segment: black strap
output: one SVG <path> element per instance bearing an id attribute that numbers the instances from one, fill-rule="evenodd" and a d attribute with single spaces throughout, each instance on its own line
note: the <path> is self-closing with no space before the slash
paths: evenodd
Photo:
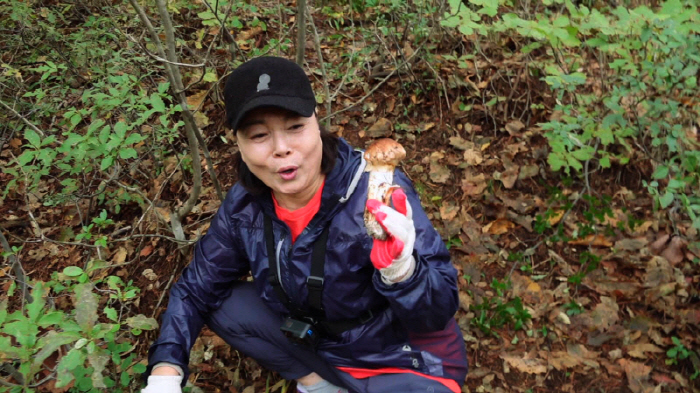
<path id="1" fill-rule="evenodd" d="M 268 215 L 264 215 L 264 226 L 268 256 L 269 265 L 268 272 L 268 282 L 273 288 L 277 294 L 278 297 L 290 311 L 293 309 L 290 301 L 283 289 L 282 290 L 280 279 L 277 273 L 278 269 L 272 222 L 272 220 Z"/>
<path id="2" fill-rule="evenodd" d="M 376 316 L 384 312 L 388 305 L 384 304 L 373 309 L 363 312 L 360 316 L 355 318 L 331 321 L 324 320 L 319 322 L 318 325 L 328 336 L 337 336 L 346 331 L 358 326 L 366 324 Z"/>
<path id="3" fill-rule="evenodd" d="M 314 244 L 310 274 L 307 280 L 309 310 L 311 315 L 315 318 L 324 318 L 325 314 L 323 310 L 322 301 L 322 293 L 324 280 L 325 255 L 328 236 L 328 226 L 326 226 L 320 236 Z M 267 246 L 269 263 L 268 276 L 268 281 L 272 286 L 279 298 L 293 314 L 297 314 L 296 309 L 292 304 L 282 287 L 278 273 L 278 264 L 272 223 L 272 219 L 266 214 L 264 218 L 265 234 Z"/>
<path id="4" fill-rule="evenodd" d="M 327 225 L 314 244 L 310 274 L 307 278 L 308 298 L 310 310 L 303 312 L 293 305 L 282 288 L 278 271 L 278 265 L 273 230 L 272 219 L 265 214 L 264 219 L 265 233 L 269 262 L 268 281 L 275 291 L 278 297 L 286 306 L 293 316 L 304 319 L 310 318 L 327 334 L 336 336 L 345 331 L 368 322 L 387 308 L 386 304 L 364 312 L 359 317 L 348 319 L 332 321 L 326 321 L 322 303 L 322 295 L 324 279 L 325 256 L 329 229 Z"/>
<path id="5" fill-rule="evenodd" d="M 325 317 L 325 313 L 322 304 L 322 293 L 324 281 L 324 276 L 325 258 L 327 242 L 329 230 L 329 226 L 326 226 L 320 236 L 314 244 L 310 273 L 310 277 L 307 277 L 308 300 L 312 315 L 319 317 Z"/>

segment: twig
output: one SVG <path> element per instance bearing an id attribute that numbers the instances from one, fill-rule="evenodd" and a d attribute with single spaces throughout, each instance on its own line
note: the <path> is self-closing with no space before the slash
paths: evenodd
<path id="1" fill-rule="evenodd" d="M 43 137 L 45 137 L 45 133 L 16 111 L 11 107 L 6 104 L 2 101 L 0 101 L 0 104 L 15 115 L 17 117 L 36 132 Z"/>
<path id="2" fill-rule="evenodd" d="M 305 11 L 306 7 L 306 0 L 297 0 L 297 38 L 296 59 L 296 63 L 301 67 L 303 66 L 305 49 L 306 33 Z"/>
<path id="3" fill-rule="evenodd" d="M 26 276 L 24 270 L 18 257 L 14 253 L 2 231 L 0 231 L 0 243 L 7 252 L 11 253 L 8 258 L 10 262 L 11 268 L 16 277 L 15 281 L 19 283 L 21 289 L 25 299 L 31 304 L 32 299 L 27 286 L 26 280 Z"/>
<path id="4" fill-rule="evenodd" d="M 446 87 L 445 83 L 443 79 L 439 74 L 431 65 L 429 61 L 425 61 L 426 65 L 431 69 L 442 86 L 445 99 L 447 105 L 447 109 L 448 113 L 450 112 L 451 108 L 450 99 L 449 101 L 448 91 Z M 443 119 L 441 105 L 439 106 L 440 110 L 440 119 L 442 123 L 442 117 Z"/>
<path id="5" fill-rule="evenodd" d="M 148 55 L 162 63 L 168 64 L 176 66 L 186 67 L 193 68 L 200 68 L 205 67 L 205 63 L 199 64 L 191 64 L 175 62 L 169 60 L 161 57 L 148 51 L 143 45 L 129 34 L 125 33 L 123 34 L 130 40 L 141 47 L 142 50 Z"/>
<path id="6" fill-rule="evenodd" d="M 344 108 L 334 112 L 322 118 L 321 121 L 324 121 L 328 118 L 351 109 L 360 104 L 366 99 L 372 95 L 375 91 L 385 83 L 401 68 L 409 63 L 420 51 L 424 43 L 427 42 L 427 39 L 423 41 L 423 42 L 405 62 L 404 62 L 393 70 L 372 89 L 364 96 L 354 103 Z"/>
<path id="7" fill-rule="evenodd" d="M 329 83 L 321 49 L 320 37 L 319 36 L 311 13 L 307 8 L 307 15 L 309 23 L 312 27 L 314 35 L 314 42 L 317 53 L 317 56 L 321 66 L 321 70 L 323 78 L 323 82 L 322 84 L 324 89 L 326 108 L 326 113 L 330 113 L 332 109 L 331 104 L 331 100 L 329 87 Z M 328 126 L 327 122 L 325 125 Z"/>
<path id="8" fill-rule="evenodd" d="M 199 130 L 188 107 L 179 70 L 173 65 L 166 63 L 165 68 L 174 92 L 179 99 L 183 114 L 189 151 L 192 158 L 193 180 L 193 186 L 188 199 L 183 205 L 171 218 L 171 225 L 176 236 L 184 238 L 184 234 L 181 230 L 181 221 L 192 209 L 201 191 L 201 163 L 199 159 L 198 140 L 197 134 Z M 161 16 L 166 35 L 166 44 L 168 48 L 167 57 L 164 50 L 159 37 L 145 12 L 136 0 L 129 0 L 149 32 L 160 56 L 168 58 L 170 62 L 177 63 L 174 31 L 165 0 L 157 0 L 157 7 Z"/>
<path id="9" fill-rule="evenodd" d="M 163 299 L 166 292 L 168 292 L 170 285 L 173 280 L 175 275 L 171 274 L 170 278 L 166 286 L 161 292 L 161 294 L 159 300 L 154 308 L 152 316 L 152 318 L 155 318 L 156 313 Z"/>

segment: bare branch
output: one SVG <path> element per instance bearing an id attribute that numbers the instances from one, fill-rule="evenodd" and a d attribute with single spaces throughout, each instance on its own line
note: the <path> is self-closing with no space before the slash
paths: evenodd
<path id="1" fill-rule="evenodd" d="M 380 87 L 386 82 L 400 69 L 406 65 L 411 63 L 411 60 L 421 51 L 423 46 L 427 40 L 426 38 L 421 44 L 407 59 L 393 70 L 372 89 L 364 96 L 354 103 L 344 108 L 327 115 L 320 120 L 323 121 L 330 117 L 346 111 L 351 109 L 360 104 L 369 97 Z"/>
<path id="2" fill-rule="evenodd" d="M 11 253 L 8 258 L 13 272 L 15 276 L 15 281 L 19 284 L 25 299 L 30 303 L 32 299 L 27 286 L 26 276 L 24 270 L 18 257 L 12 253 L 13 251 L 2 231 L 0 231 L 0 244 L 6 251 Z"/>
<path id="3" fill-rule="evenodd" d="M 311 12 L 307 9 L 307 17 L 309 18 L 309 22 L 312 27 L 314 34 L 314 42 L 317 54 L 318 60 L 320 62 L 323 79 L 323 83 L 322 84 L 324 89 L 326 108 L 326 114 L 330 113 L 332 109 L 331 104 L 331 100 L 329 88 L 329 82 L 326 71 L 322 53 L 321 48 L 320 38 L 315 25 Z"/>
<path id="4" fill-rule="evenodd" d="M 0 101 L 0 104 L 15 115 L 17 117 L 36 132 L 43 137 L 45 137 L 45 133 L 16 111 L 11 107 L 4 103 L 5 102 Z"/>
<path id="5" fill-rule="evenodd" d="M 193 68 L 200 68 L 205 67 L 205 63 L 199 64 L 192 64 L 173 62 L 164 58 L 158 56 L 154 54 L 149 51 L 138 41 L 130 35 L 125 33 L 124 35 L 130 40 L 140 46 L 145 53 L 150 56 L 156 60 L 160 61 L 160 62 L 176 66 L 188 67 Z"/>
<path id="6" fill-rule="evenodd" d="M 297 39 L 296 58 L 296 62 L 299 66 L 303 67 L 305 47 L 306 35 L 306 25 L 305 20 L 306 0 L 297 0 Z"/>

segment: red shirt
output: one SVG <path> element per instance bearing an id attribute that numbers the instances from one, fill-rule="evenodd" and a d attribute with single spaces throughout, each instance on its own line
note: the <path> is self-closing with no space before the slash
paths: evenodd
<path id="1" fill-rule="evenodd" d="M 278 217 L 289 226 L 292 236 L 292 242 L 295 242 L 296 239 L 318 211 L 320 207 L 322 193 L 325 183 L 325 179 L 324 181 L 312 198 L 304 207 L 291 211 L 284 208 L 279 205 L 273 194 L 272 197 L 274 203 L 275 211 Z"/>
<path id="2" fill-rule="evenodd" d="M 275 211 L 278 217 L 289 226 L 292 236 L 292 242 L 294 242 L 318 211 L 320 207 L 322 192 L 325 184 L 325 180 L 310 201 L 303 207 L 292 211 L 285 209 L 279 205 L 273 194 L 272 198 L 274 203 Z M 345 367 L 338 367 L 338 369 L 345 372 L 358 379 L 361 379 L 384 374 L 409 373 L 417 374 L 423 377 L 440 382 L 456 393 L 460 393 L 461 390 L 457 382 L 451 379 L 436 377 L 416 372 L 412 370 L 390 367 L 378 369 L 368 369 Z"/>

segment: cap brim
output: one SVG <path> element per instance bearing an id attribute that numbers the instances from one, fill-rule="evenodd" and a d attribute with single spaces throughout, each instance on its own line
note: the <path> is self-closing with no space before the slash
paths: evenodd
<path id="1" fill-rule="evenodd" d="M 263 107 L 276 107 L 288 110 L 298 114 L 304 117 L 309 117 L 314 113 L 316 105 L 315 100 L 305 99 L 297 97 L 280 96 L 272 95 L 255 97 L 244 105 L 240 111 L 238 117 L 233 120 L 231 126 L 234 131 L 237 131 L 240 121 L 252 110 Z"/>

